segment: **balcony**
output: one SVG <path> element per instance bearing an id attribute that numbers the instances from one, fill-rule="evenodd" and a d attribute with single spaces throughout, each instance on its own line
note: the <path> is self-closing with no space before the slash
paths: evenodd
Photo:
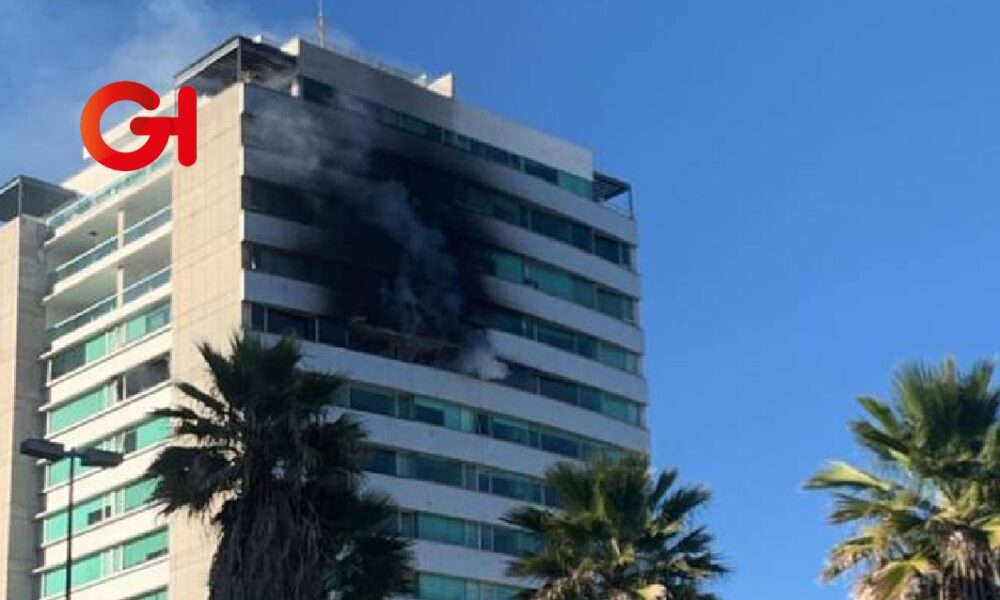
<path id="1" fill-rule="evenodd" d="M 112 295 L 101 300 L 47 328 L 46 337 L 49 342 L 74 331 L 95 320 L 111 312 L 120 306 L 124 306 L 169 283 L 170 279 L 170 268 L 166 267 L 131 284 L 122 291 L 120 303 L 118 294 Z"/>
<path id="2" fill-rule="evenodd" d="M 53 284 L 64 279 L 106 256 L 118 248 L 118 244 L 117 235 L 99 243 L 89 250 L 63 263 L 55 268 L 50 275 L 50 282 Z"/>
<path id="3" fill-rule="evenodd" d="M 148 180 L 152 175 L 160 172 L 172 164 L 172 152 L 165 152 L 161 157 L 148 166 L 140 170 L 132 172 L 116 180 L 93 193 L 87 195 L 56 212 L 46 219 L 46 224 L 52 232 L 71 221 L 102 206 L 119 197 L 126 191 Z"/>
<path id="4" fill-rule="evenodd" d="M 90 249 L 60 264 L 51 273 L 49 282 L 53 285 L 84 269 L 120 248 L 123 248 L 137 241 L 170 222 L 171 214 L 171 206 L 167 206 L 146 217 L 124 230 L 121 236 L 114 235 L 99 243 Z"/>

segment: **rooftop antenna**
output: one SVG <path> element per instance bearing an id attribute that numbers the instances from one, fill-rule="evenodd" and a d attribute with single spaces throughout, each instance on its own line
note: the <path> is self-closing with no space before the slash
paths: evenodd
<path id="1" fill-rule="evenodd" d="M 316 22 L 318 37 L 318 41 L 320 48 L 326 48 L 326 30 L 323 7 L 324 0 L 317 0 L 317 6 L 318 10 L 317 15 L 317 24 Z"/>

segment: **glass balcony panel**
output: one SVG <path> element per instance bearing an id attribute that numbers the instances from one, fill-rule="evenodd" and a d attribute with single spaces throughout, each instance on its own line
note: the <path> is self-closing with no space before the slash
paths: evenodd
<path id="1" fill-rule="evenodd" d="M 117 247 L 117 239 L 113 236 L 103 241 L 92 248 L 81 254 L 60 265 L 53 271 L 52 278 L 53 283 L 63 280 L 113 252 Z"/>
<path id="2" fill-rule="evenodd" d="M 125 230 L 123 237 L 124 246 L 130 244 L 170 221 L 171 215 L 171 208 L 168 206 L 136 223 Z"/>
<path id="3" fill-rule="evenodd" d="M 49 341 L 50 341 L 69 333 L 91 322 L 115 309 L 117 305 L 117 297 L 111 296 L 93 304 L 81 311 L 48 328 L 46 333 Z"/>
<path id="4" fill-rule="evenodd" d="M 123 303 L 127 304 L 169 283 L 171 276 L 170 268 L 168 267 L 150 275 L 136 282 L 125 288 L 123 292 Z"/>

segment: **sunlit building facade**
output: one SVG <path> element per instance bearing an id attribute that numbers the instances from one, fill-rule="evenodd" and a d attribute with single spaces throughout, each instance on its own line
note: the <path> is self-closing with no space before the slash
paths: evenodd
<path id="1" fill-rule="evenodd" d="M 501 600 L 526 584 L 504 574 L 509 559 L 537 542 L 502 522 L 502 514 L 523 503 L 558 506 L 541 477 L 554 462 L 648 448 L 636 254 L 637 232 L 629 184 L 595 171 L 590 151 L 457 101 L 452 77 L 415 77 L 364 57 L 294 39 L 282 46 L 235 36 L 180 71 L 175 82 L 198 90 L 198 162 L 181 168 L 169 152 L 143 170 L 122 174 L 93 163 L 58 185 L 19 176 L 0 189 L 0 424 L 0 598 L 62 598 L 67 533 L 68 463 L 44 464 L 16 452 L 21 439 L 41 437 L 78 448 L 95 446 L 124 453 L 124 463 L 112 469 L 77 468 L 73 522 L 73 599 L 82 600 L 190 600 L 204 597 L 213 536 L 198 521 L 160 516 L 145 469 L 171 437 L 171 424 L 149 412 L 183 400 L 170 381 L 208 383 L 195 343 L 225 344 L 236 329 L 300 338 L 309 368 L 341 373 L 348 379 L 339 405 L 362 418 L 372 446 L 368 467 L 370 484 L 393 495 L 401 507 L 393 528 L 413 539 L 418 577 L 413 595 L 430 600 Z M 353 230 L 384 237 L 395 253 L 370 250 Z M 114 145 L 135 144 L 124 122 L 104 135 Z M 330 198 L 353 205 L 346 214 L 323 204 Z M 173 91 L 163 97 L 163 111 L 172 113 Z M 464 325 L 436 322 L 451 314 Z"/>

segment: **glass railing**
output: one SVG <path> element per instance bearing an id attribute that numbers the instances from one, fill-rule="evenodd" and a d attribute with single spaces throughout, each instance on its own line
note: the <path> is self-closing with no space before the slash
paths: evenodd
<path id="1" fill-rule="evenodd" d="M 131 226 L 124 231 L 123 236 L 124 245 L 127 245 L 140 238 L 164 224 L 170 221 L 171 213 L 171 207 L 167 206 Z"/>
<path id="2" fill-rule="evenodd" d="M 118 307 L 117 296 L 111 296 L 95 303 L 81 311 L 53 325 L 46 330 L 46 338 L 50 342 L 83 326 L 110 312 Z M 167 267 L 140 280 L 127 287 L 123 292 L 123 306 L 169 283 L 170 279 L 170 268 Z"/>
<path id="3" fill-rule="evenodd" d="M 117 240 L 116 236 L 112 236 L 83 253 L 58 266 L 53 272 L 52 277 L 52 282 L 58 282 L 79 271 L 113 252 L 117 247 Z"/>
<path id="4" fill-rule="evenodd" d="M 158 159 L 143 169 L 128 174 L 91 194 L 85 196 L 54 213 L 46 219 L 46 224 L 51 231 L 117 197 L 122 191 L 143 181 L 152 174 L 160 171 L 171 163 L 172 157 L 172 152 L 166 152 Z"/>
<path id="5" fill-rule="evenodd" d="M 112 236 L 89 250 L 67 261 L 55 268 L 51 275 L 51 283 L 55 283 L 63 280 L 118 249 L 117 236 Z M 133 225 L 124 231 L 122 248 L 136 241 L 170 221 L 171 215 L 171 207 L 167 206 Z"/>
<path id="6" fill-rule="evenodd" d="M 117 305 L 116 296 L 111 296 L 97 302 L 83 310 L 52 326 L 46 330 L 47 339 L 51 341 L 83 326 L 112 311 Z"/>
<path id="7" fill-rule="evenodd" d="M 171 272 L 169 266 L 140 280 L 127 287 L 123 292 L 123 303 L 127 304 L 168 283 L 171 277 Z"/>

